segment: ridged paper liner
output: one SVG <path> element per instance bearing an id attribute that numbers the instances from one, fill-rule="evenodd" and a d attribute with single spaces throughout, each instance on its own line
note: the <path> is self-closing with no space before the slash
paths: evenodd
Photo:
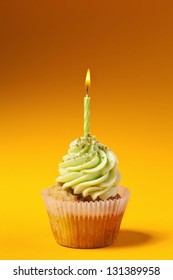
<path id="1" fill-rule="evenodd" d="M 78 248 L 89 248 L 104 247 L 112 244 L 115 238 L 119 231 L 120 225 L 130 194 L 127 188 L 121 187 L 117 187 L 117 192 L 121 194 L 121 198 L 117 199 L 111 199 L 104 201 L 94 201 L 87 202 L 79 201 L 65 201 L 57 200 L 52 197 L 48 194 L 48 189 L 42 190 L 42 195 L 48 214 L 53 233 L 55 238 L 58 243 L 64 246 Z"/>

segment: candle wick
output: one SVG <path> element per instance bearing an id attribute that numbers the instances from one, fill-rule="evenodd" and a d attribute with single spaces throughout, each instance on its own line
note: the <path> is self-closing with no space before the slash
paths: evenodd
<path id="1" fill-rule="evenodd" d="M 89 86 L 86 86 L 86 96 L 88 97 Z"/>

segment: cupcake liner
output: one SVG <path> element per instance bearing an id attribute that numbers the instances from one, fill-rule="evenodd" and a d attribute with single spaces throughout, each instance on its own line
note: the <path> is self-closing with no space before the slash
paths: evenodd
<path id="1" fill-rule="evenodd" d="M 123 215 L 125 211 L 130 194 L 129 189 L 119 186 L 118 185 L 117 191 L 122 197 L 118 199 L 111 199 L 103 201 L 73 201 L 64 201 L 58 200 L 50 196 L 48 193 L 49 188 L 42 191 L 42 196 L 46 207 L 50 222 L 53 233 L 56 240 L 59 244 L 64 246 L 76 248 L 91 248 L 104 247 L 112 244 L 119 231 L 120 226 Z"/>

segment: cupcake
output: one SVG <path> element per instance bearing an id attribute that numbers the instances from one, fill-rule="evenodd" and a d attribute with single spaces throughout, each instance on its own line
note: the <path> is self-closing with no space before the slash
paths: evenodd
<path id="1" fill-rule="evenodd" d="M 49 218 L 53 234 L 58 244 L 73 248 L 95 248 L 108 246 L 113 243 L 119 231 L 121 221 L 125 211 L 130 194 L 128 189 L 118 185 L 120 182 L 120 174 L 118 168 L 118 160 L 114 153 L 104 145 L 97 141 L 94 136 L 87 135 L 87 136 L 80 137 L 71 143 L 67 155 L 64 156 L 62 161 L 59 165 L 59 171 L 60 175 L 56 180 L 56 184 L 52 187 L 43 190 L 42 195 Z"/>

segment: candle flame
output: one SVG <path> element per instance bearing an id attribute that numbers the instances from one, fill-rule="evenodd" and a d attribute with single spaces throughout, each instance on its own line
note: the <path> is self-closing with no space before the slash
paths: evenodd
<path id="1" fill-rule="evenodd" d="M 86 75 L 85 86 L 89 88 L 90 84 L 90 69 L 88 69 Z"/>

